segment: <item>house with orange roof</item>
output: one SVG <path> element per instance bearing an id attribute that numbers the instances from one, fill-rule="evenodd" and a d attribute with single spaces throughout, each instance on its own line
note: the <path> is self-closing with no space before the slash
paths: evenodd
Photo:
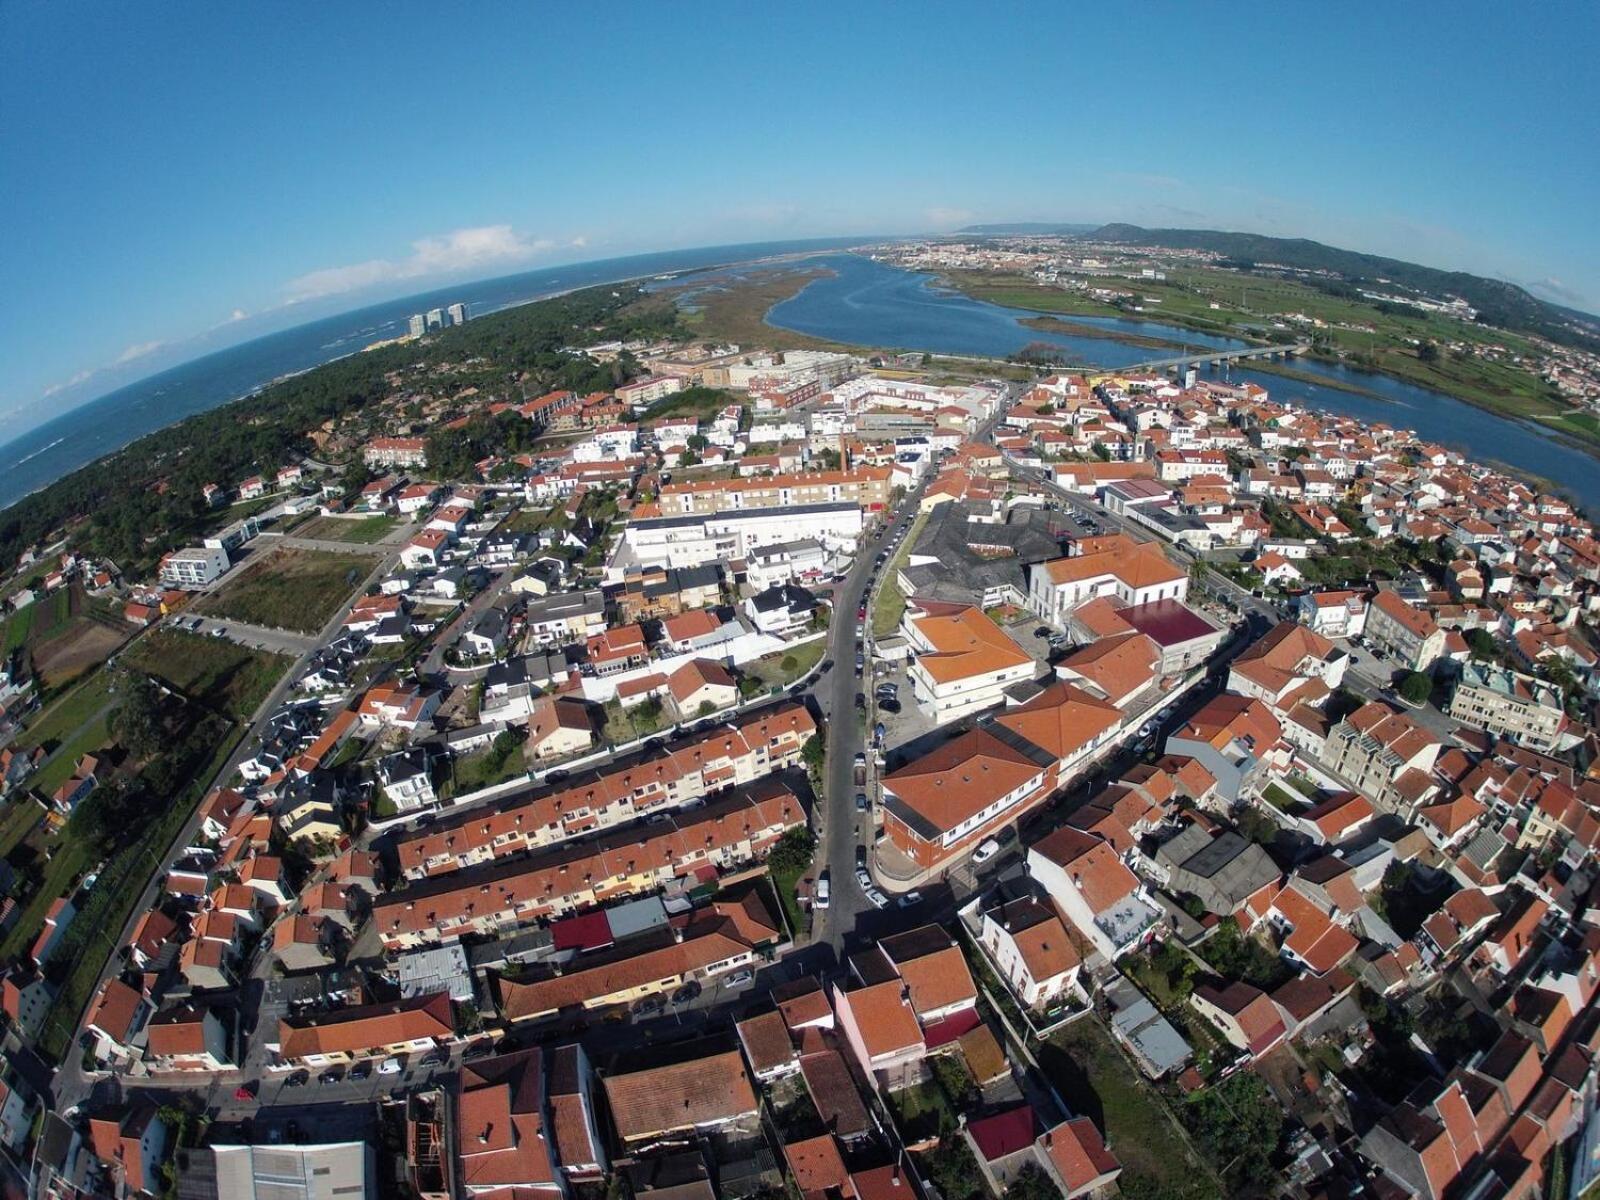
<path id="1" fill-rule="evenodd" d="M 833 1005 L 839 1028 L 862 1071 L 880 1089 L 894 1091 L 911 1085 L 922 1078 L 922 1062 L 927 1053 L 922 1030 L 911 1003 L 908 988 L 897 974 L 883 981 L 846 991 L 836 985 Z"/>
<path id="2" fill-rule="evenodd" d="M 666 676 L 666 680 L 671 710 L 680 722 L 736 705 L 739 697 L 737 681 L 724 665 L 714 660 L 694 658 Z"/>
<path id="3" fill-rule="evenodd" d="M 1028 608 L 1041 618 L 1061 627 L 1078 606 L 1099 597 L 1111 597 L 1127 606 L 1139 606 L 1165 600 L 1181 602 L 1187 597 L 1189 574 L 1168 560 L 1163 552 L 1153 544 L 1136 542 L 1122 534 L 1102 539 L 1097 550 L 1029 565 L 1028 570 Z"/>
<path id="4" fill-rule="evenodd" d="M 1413 671 L 1427 671 L 1444 653 L 1445 632 L 1427 611 L 1409 604 L 1391 589 L 1377 591 L 1370 604 L 1364 632 L 1366 640 Z"/>
<path id="5" fill-rule="evenodd" d="M 1148 637 L 1137 630 L 1098 639 L 1083 646 L 1055 665 L 1056 675 L 1124 710 L 1134 706 L 1160 678 L 1160 651 Z"/>
<path id="6" fill-rule="evenodd" d="M 157 1193 L 161 1186 L 160 1169 L 168 1155 L 171 1131 L 152 1102 L 144 1100 L 121 1107 L 121 1111 L 108 1110 L 108 1115 L 91 1117 L 88 1122 L 88 1144 L 92 1153 L 105 1164 L 117 1194 L 130 1196 Z"/>
<path id="7" fill-rule="evenodd" d="M 1054 910 L 1029 895 L 993 907 L 983 912 L 980 941 L 997 971 L 1026 1007 L 1039 1012 L 1052 1007 L 1076 993 L 1082 958 L 1063 922 Z"/>
<path id="8" fill-rule="evenodd" d="M 1190 997 L 1191 1006 L 1220 1030 L 1231 1044 L 1259 1059 L 1280 1044 L 1286 1036 L 1287 1029 L 1281 1013 L 1266 994 L 1247 983 L 1240 981 L 1224 983 L 1203 980 L 1196 985 Z"/>
<path id="9" fill-rule="evenodd" d="M 1185 723 L 1183 727 L 1166 737 L 1165 752 L 1195 758 L 1216 781 L 1217 793 L 1231 805 L 1237 803 L 1269 768 L 1287 760 L 1282 744 L 1282 725 L 1262 700 L 1223 692 L 1210 700 Z"/>
<path id="10" fill-rule="evenodd" d="M 134 1060 L 142 1046 L 145 1027 L 154 1009 L 149 997 L 140 989 L 114 977 L 104 984 L 91 1007 L 86 1029 L 93 1039 L 93 1053 L 98 1062 L 124 1065 Z"/>
<path id="11" fill-rule="evenodd" d="M 191 1002 L 165 1008 L 150 1018 L 146 1028 L 145 1062 L 155 1071 L 198 1071 L 217 1072 L 229 1069 L 233 1061 L 229 1051 L 227 1031 L 215 1011 L 208 1006 Z"/>
<path id="12" fill-rule="evenodd" d="M 572 697 L 540 696 L 532 701 L 532 711 L 527 719 L 528 738 L 524 746 L 524 753 L 534 761 L 561 758 L 589 749 L 594 744 L 594 728 L 593 719 L 585 702 Z"/>
<path id="13" fill-rule="evenodd" d="M 1064 1200 L 1081 1200 L 1101 1193 L 1117 1180 L 1123 1170 L 1120 1161 L 1106 1144 L 1099 1130 L 1088 1116 L 1078 1116 L 1043 1132 L 1035 1142 L 1035 1149 L 1047 1172 L 1054 1180 Z"/>
<path id="14" fill-rule="evenodd" d="M 1108 961 L 1131 949 L 1159 917 L 1159 912 L 1144 896 L 1143 885 L 1106 839 L 1063 825 L 1028 847 L 1026 863 L 1029 876 L 1041 887 L 1073 930 Z"/>
<path id="15" fill-rule="evenodd" d="M 630 1153 L 646 1152 L 653 1146 L 709 1134 L 722 1134 L 733 1139 L 756 1132 L 760 1124 L 760 1106 L 741 1055 L 736 1049 L 667 1064 L 609 1074 L 602 1080 L 613 1125 L 622 1148 Z"/>
<path id="16" fill-rule="evenodd" d="M 464 1064 L 455 1084 L 454 1116 L 456 1175 L 466 1195 L 509 1195 L 528 1200 L 559 1200 L 566 1193 L 558 1174 L 558 1164 L 545 1123 L 546 1099 L 543 1052 L 537 1046 Z"/>
<path id="17" fill-rule="evenodd" d="M 455 1032 L 450 999 L 445 991 L 398 1000 L 280 1019 L 275 1042 L 268 1045 L 281 1062 L 299 1064 L 312 1068 L 342 1065 L 362 1058 L 427 1052 L 454 1039 Z"/>
<path id="18" fill-rule="evenodd" d="M 907 671 L 915 700 L 936 725 L 949 723 L 1003 702 L 1005 688 L 1034 676 L 1035 660 L 994 622 L 975 607 L 924 601 L 917 608 L 908 607 L 902 625 L 915 657 Z"/>

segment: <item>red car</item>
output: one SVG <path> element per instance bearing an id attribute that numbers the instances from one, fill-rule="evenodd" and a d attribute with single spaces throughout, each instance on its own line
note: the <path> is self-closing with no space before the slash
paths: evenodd
<path id="1" fill-rule="evenodd" d="M 239 1086 L 234 1093 L 234 1099 L 237 1101 L 248 1101 L 254 1098 L 254 1084 L 247 1083 Z"/>
<path id="2" fill-rule="evenodd" d="M 858 608 L 858 620 L 864 620 L 867 615 L 867 609 L 865 605 L 863 605 Z"/>

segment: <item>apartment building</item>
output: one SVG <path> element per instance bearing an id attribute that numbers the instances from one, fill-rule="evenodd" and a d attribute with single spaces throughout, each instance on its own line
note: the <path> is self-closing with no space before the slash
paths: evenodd
<path id="1" fill-rule="evenodd" d="M 1005 688 L 1034 676 L 1035 660 L 980 610 L 971 606 L 922 602 L 918 610 L 908 610 L 902 626 L 916 654 L 907 674 L 917 703 L 936 725 L 943 725 L 1005 702 Z"/>
<path id="2" fill-rule="evenodd" d="M 372 439 L 363 449 L 363 459 L 368 467 L 376 469 L 427 467 L 426 439 L 421 437 L 396 437 L 386 436 Z"/>
<path id="3" fill-rule="evenodd" d="M 1393 656 L 1403 665 L 1414 671 L 1427 671 L 1443 654 L 1446 634 L 1429 613 L 1406 603 L 1392 589 L 1377 592 L 1369 607 L 1364 632 L 1367 640 L 1379 649 Z"/>
<path id="4" fill-rule="evenodd" d="M 931 871 L 960 856 L 990 834 L 1041 804 L 1076 768 L 1113 740 L 1122 727 L 1121 712 L 1113 705 L 1067 683 L 1057 681 L 1028 703 L 1006 711 L 989 723 L 962 734 L 892 772 L 882 780 L 885 835 L 895 849 L 925 871 Z"/>
<path id="5" fill-rule="evenodd" d="M 447 873 L 378 898 L 372 909 L 375 928 L 388 950 L 399 950 L 472 936 L 499 937 L 527 924 L 623 897 L 648 893 L 680 882 L 759 861 L 787 830 L 804 825 L 808 818 L 797 797 L 776 781 L 766 778 L 754 786 L 634 829 L 618 830 L 597 839 L 548 848 L 530 856 Z"/>
<path id="6" fill-rule="evenodd" d="M 1324 764 L 1384 810 L 1407 817 L 1438 794 L 1439 787 L 1430 774 L 1444 746 L 1408 717 L 1380 702 L 1370 701 L 1332 728 L 1326 741 Z"/>
<path id="7" fill-rule="evenodd" d="M 891 487 L 891 467 L 863 466 L 847 470 L 791 473 L 763 477 L 681 482 L 663 486 L 658 500 L 663 513 L 678 515 L 704 515 L 726 511 L 844 503 L 853 504 L 868 512 L 879 512 L 888 503 Z"/>
<path id="8" fill-rule="evenodd" d="M 688 568 L 749 558 L 757 550 L 803 539 L 817 543 L 825 555 L 853 554 L 865 524 L 861 505 L 848 501 L 731 510 L 630 521 L 624 529 L 615 562 L 628 566 Z"/>
<path id="9" fill-rule="evenodd" d="M 573 776 L 556 789 L 518 796 L 499 802 L 492 811 L 479 810 L 448 819 L 399 840 L 396 848 L 402 872 L 410 879 L 423 879 L 537 849 L 678 807 L 725 788 L 757 783 L 774 772 L 799 765 L 804 744 L 816 730 L 815 720 L 802 704 L 787 704 L 625 762 Z"/>
<path id="10" fill-rule="evenodd" d="M 193 547 L 172 551 L 162 558 L 158 574 L 162 586 L 184 590 L 197 590 L 208 586 L 226 573 L 230 566 L 229 554 L 222 547 Z"/>
<path id="11" fill-rule="evenodd" d="M 1542 754 L 1555 750 L 1566 722 L 1563 699 L 1560 689 L 1545 680 L 1493 664 L 1473 661 L 1466 664 L 1455 684 L 1447 710 L 1452 719 L 1505 736 Z"/>

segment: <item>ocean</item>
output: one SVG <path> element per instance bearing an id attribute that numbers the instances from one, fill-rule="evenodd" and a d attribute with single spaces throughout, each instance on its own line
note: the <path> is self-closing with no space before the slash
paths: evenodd
<path id="1" fill-rule="evenodd" d="M 68 412 L 0 446 L 0 509 L 156 430 L 251 393 L 281 377 L 305 371 L 356 352 L 372 342 L 401 335 L 411 314 L 462 301 L 475 317 L 577 288 L 791 254 L 820 251 L 861 244 L 867 239 L 855 238 L 745 244 L 664 252 L 567 265 L 448 287 L 378 304 L 264 336 L 191 361 L 123 387 Z"/>

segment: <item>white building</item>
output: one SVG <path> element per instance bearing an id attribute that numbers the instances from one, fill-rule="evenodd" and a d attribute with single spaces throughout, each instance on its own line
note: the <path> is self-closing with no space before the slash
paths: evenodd
<path id="1" fill-rule="evenodd" d="M 828 503 L 778 508 L 761 508 L 648 519 L 627 524 L 612 567 L 637 565 L 679 568 L 748 558 L 757 548 L 805 539 L 816 541 L 827 554 L 853 554 L 864 524 L 861 506 L 851 503 Z"/>
<path id="2" fill-rule="evenodd" d="M 915 701 L 936 724 L 944 724 L 1003 703 L 1005 687 L 1034 677 L 1035 661 L 977 607 L 931 604 L 917 614 L 909 610 L 902 626 L 916 653 L 908 672 Z"/>
<path id="3" fill-rule="evenodd" d="M 162 585 L 187 590 L 197 590 L 216 582 L 231 566 L 226 549 L 219 547 L 199 547 L 176 550 L 164 557 L 160 565 L 159 577 Z"/>

